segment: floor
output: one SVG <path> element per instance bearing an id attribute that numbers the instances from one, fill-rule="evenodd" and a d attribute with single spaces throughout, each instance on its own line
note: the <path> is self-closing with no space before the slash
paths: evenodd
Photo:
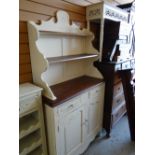
<path id="1" fill-rule="evenodd" d="M 114 127 L 111 133 L 111 138 L 107 139 L 103 138 L 99 138 L 92 142 L 88 148 L 82 155 L 135 155 L 135 143 L 130 141 L 130 135 L 129 131 L 128 124 L 127 116 L 124 116 Z"/>

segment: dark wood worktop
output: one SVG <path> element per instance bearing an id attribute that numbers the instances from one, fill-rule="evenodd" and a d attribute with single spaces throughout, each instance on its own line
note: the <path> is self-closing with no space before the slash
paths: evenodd
<path id="1" fill-rule="evenodd" d="M 103 79 L 94 78 L 94 77 L 85 76 L 81 76 L 81 77 L 76 78 L 57 84 L 50 87 L 54 94 L 57 98 L 55 101 L 54 99 L 54 101 L 44 96 L 43 97 L 43 103 L 47 104 L 52 107 L 54 107 L 61 104 L 66 101 L 70 100 L 70 99 L 79 95 L 83 92 L 90 88 L 98 85 L 102 83 L 103 81 Z"/>

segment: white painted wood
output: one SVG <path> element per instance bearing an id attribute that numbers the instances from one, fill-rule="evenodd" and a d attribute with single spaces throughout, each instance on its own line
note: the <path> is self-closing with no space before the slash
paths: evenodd
<path id="1" fill-rule="evenodd" d="M 104 105 L 103 107 L 104 99 L 104 85 L 99 85 L 101 86 L 98 86 L 89 91 L 89 97 L 87 102 L 89 103 L 87 109 L 88 110 L 87 115 L 87 142 L 91 142 L 95 137 L 102 127 L 103 114 L 104 108 L 103 110 Z"/>
<path id="2" fill-rule="evenodd" d="M 127 23 L 128 22 L 129 14 L 123 10 L 117 7 L 116 7 L 109 5 L 108 4 L 106 1 L 103 1 L 103 2 L 95 4 L 93 4 L 89 6 L 87 6 L 86 10 L 86 14 L 87 22 L 89 26 L 88 28 L 90 29 L 90 25 L 89 22 L 95 21 L 96 23 L 96 20 L 100 21 L 100 36 L 99 40 L 100 38 L 99 47 L 99 60 L 101 63 L 102 59 L 102 53 L 104 52 L 103 48 L 104 36 L 104 20 L 107 19 L 115 21 L 119 21 L 123 23 Z"/>
<path id="3" fill-rule="evenodd" d="M 34 94 L 35 93 L 41 92 L 42 90 L 42 88 L 36 86 L 30 83 L 26 83 L 19 85 L 19 98 L 21 99 L 23 97 Z"/>
<path id="4" fill-rule="evenodd" d="M 41 21 L 41 24 L 39 25 L 31 21 L 28 22 L 28 27 L 30 47 L 31 60 L 33 77 L 33 81 L 39 86 L 43 87 L 43 94 L 47 97 L 52 100 L 56 100 L 56 97 L 50 88 L 53 85 L 59 83 L 84 75 L 89 75 L 95 77 L 102 78 L 102 77 L 98 70 L 93 66 L 93 62 L 98 59 L 98 52 L 92 45 L 92 41 L 94 37 L 92 33 L 87 29 L 80 29 L 80 27 L 74 24 L 70 24 L 69 15 L 64 11 L 58 11 L 56 17 L 57 15 L 57 23 L 53 18 L 48 21 Z M 47 137 L 50 155 L 78 155 L 84 152 L 97 133 L 101 129 L 101 124 L 99 119 L 101 119 L 101 104 L 95 104 L 94 106 L 90 106 L 92 99 L 89 94 L 90 94 L 91 89 L 82 94 L 56 107 L 52 108 L 45 104 L 45 117 L 47 124 Z M 89 56 L 91 57 L 79 57 L 80 54 L 95 54 L 95 57 Z M 93 98 L 94 103 L 98 102 L 99 94 Z M 67 56 L 71 56 L 73 55 L 75 59 L 69 59 L 63 60 Z M 91 135 L 92 136 L 88 136 L 88 127 Z M 89 113 L 90 119 L 87 118 Z M 88 113 L 89 109 L 92 112 Z M 55 62 L 55 56 L 57 60 Z M 104 96 L 104 93 L 101 95 Z"/>
<path id="5" fill-rule="evenodd" d="M 76 5 L 86 6 L 91 4 L 91 2 L 84 0 L 64 0 L 71 3 L 72 3 Z"/>
<path id="6" fill-rule="evenodd" d="M 30 50 L 31 62 L 32 70 L 33 80 L 35 83 L 36 84 L 43 88 L 44 88 L 43 93 L 45 95 L 48 97 L 53 99 L 54 101 L 56 98 L 53 93 L 49 87 L 49 86 L 46 81 L 45 82 L 43 78 L 42 80 L 42 73 L 46 71 L 48 67 L 48 63 L 43 54 L 43 52 L 42 54 L 37 46 L 37 43 L 36 43 L 39 38 L 39 33 L 35 27 L 35 23 L 33 22 L 29 22 L 28 25 L 29 41 Z"/>
<path id="7" fill-rule="evenodd" d="M 104 2 L 102 2 L 100 3 L 95 4 L 88 6 L 87 5 L 86 12 L 86 16 L 87 20 L 101 19 L 103 16 L 103 6 Z"/>
<path id="8" fill-rule="evenodd" d="M 95 137 L 102 127 L 103 113 L 104 91 L 104 84 L 101 84 L 97 86 L 92 88 L 78 96 L 56 107 L 52 108 L 47 105 L 45 105 L 45 111 L 47 126 L 47 136 L 49 148 L 49 155 L 80 155 L 86 150 L 90 143 Z"/>
<path id="9" fill-rule="evenodd" d="M 120 4 L 124 4 L 132 2 L 134 0 L 64 0 L 74 4 L 82 6 L 88 6 L 93 4 L 98 3 L 103 1 L 109 3 L 111 5 L 115 6 Z"/>
<path id="10" fill-rule="evenodd" d="M 58 120 L 56 118 L 58 117 L 57 110 L 57 109 L 50 108 L 49 106 L 45 105 L 45 115 L 47 130 L 47 140 L 48 144 L 49 148 L 48 146 L 49 151 L 49 155 L 59 155 L 60 149 L 58 148 L 60 144 L 58 144 L 59 137 L 58 124 Z"/>
<path id="11" fill-rule="evenodd" d="M 100 53 L 99 58 L 100 63 L 102 59 L 103 43 L 104 29 L 104 22 L 103 18 L 101 18 L 100 25 L 100 40 L 99 51 Z"/>
<path id="12" fill-rule="evenodd" d="M 91 71 L 98 72 L 93 65 L 93 60 L 96 60 L 98 57 L 98 52 L 92 45 L 92 41 L 94 37 L 92 33 L 87 29 L 80 29 L 80 27 L 74 24 L 70 24 L 69 17 L 68 13 L 64 11 L 58 11 L 56 15 L 57 19 L 57 23 L 53 18 L 48 21 L 41 21 L 41 24 L 37 24 L 31 21 L 28 22 L 28 29 L 30 49 L 31 63 L 32 67 L 33 79 L 34 83 L 43 88 L 43 94 L 47 97 L 52 100 L 56 100 L 56 97 L 50 88 L 50 86 L 78 76 L 85 75 L 87 74 L 87 68 L 90 68 L 90 63 L 85 63 L 85 67 L 83 67 L 83 63 L 79 62 L 84 61 L 86 57 L 78 57 L 79 54 L 97 54 L 95 59 L 92 57 L 88 57 L 86 58 L 91 60 Z M 75 57 L 75 62 L 71 61 L 68 59 L 61 61 L 52 62 L 52 58 L 62 56 L 69 56 L 71 55 L 77 56 L 77 60 Z M 91 76 L 96 76 L 102 78 L 101 74 L 99 72 L 95 75 L 93 72 Z"/>
<path id="13" fill-rule="evenodd" d="M 64 79 L 67 79 L 65 81 L 69 79 L 71 79 L 84 75 L 86 72 L 86 67 L 88 66 L 85 66 L 85 62 L 83 61 L 77 61 L 76 64 L 73 60 L 72 62 L 66 62 L 64 65 L 64 72 L 65 70 L 64 75 Z"/>
<path id="14" fill-rule="evenodd" d="M 32 152 L 34 150 L 40 146 L 42 146 L 42 154 L 47 155 L 47 150 L 45 134 L 44 123 L 42 106 L 41 95 L 42 88 L 39 87 L 29 83 L 24 83 L 26 84 L 21 84 L 19 87 L 19 109 L 20 107 L 19 116 L 19 123 L 20 121 L 19 128 L 19 139 L 20 155 L 25 155 Z"/>
<path id="15" fill-rule="evenodd" d="M 80 108 L 74 109 L 65 115 L 61 118 L 60 127 L 60 131 L 62 136 L 61 140 L 61 144 L 60 149 L 64 152 L 61 152 L 61 155 L 70 155 L 81 154 L 82 152 L 81 153 L 82 146 L 84 142 L 83 134 L 85 133 L 85 125 L 84 127 L 85 115 L 84 107 L 81 106 Z"/>

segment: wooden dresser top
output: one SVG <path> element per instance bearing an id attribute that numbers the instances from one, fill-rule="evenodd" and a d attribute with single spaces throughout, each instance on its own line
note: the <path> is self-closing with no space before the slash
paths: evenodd
<path id="1" fill-rule="evenodd" d="M 90 88 L 98 85 L 102 83 L 103 81 L 103 79 L 100 79 L 92 77 L 86 76 L 83 76 L 73 79 L 57 84 L 50 87 L 57 98 L 57 99 L 53 101 L 44 96 L 43 97 L 43 103 L 47 104 L 52 107 L 54 107 L 63 103 L 64 102 L 69 100 L 70 99 L 79 95 L 83 92 Z"/>

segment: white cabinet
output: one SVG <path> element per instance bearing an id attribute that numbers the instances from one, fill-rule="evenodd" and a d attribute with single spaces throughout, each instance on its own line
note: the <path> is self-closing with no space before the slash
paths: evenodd
<path id="1" fill-rule="evenodd" d="M 25 83 L 27 84 L 21 84 L 19 90 L 19 109 L 20 107 L 19 114 L 19 154 L 22 155 L 47 155 L 47 150 L 46 145 L 45 134 L 43 117 L 42 108 L 41 93 L 42 89 L 29 83 Z"/>
<path id="2" fill-rule="evenodd" d="M 93 66 L 93 62 L 98 59 L 98 51 L 93 47 L 92 42 L 94 35 L 87 29 L 82 29 L 73 23 L 71 24 L 68 13 L 62 10 L 57 12 L 56 16 L 57 20 L 53 18 L 48 21 L 41 21 L 41 24 L 37 24 L 32 21 L 28 21 L 28 27 L 30 50 L 32 69 L 34 83 L 40 86 L 44 89 L 43 94 L 45 109 L 47 132 L 48 145 L 50 155 L 79 155 L 87 148 L 89 144 L 94 138 L 101 127 L 103 106 L 104 87 L 101 88 L 101 98 L 97 89 L 103 84 L 102 74 Z"/>
<path id="3" fill-rule="evenodd" d="M 61 136 L 60 140 L 61 144 L 59 149 L 61 150 L 61 155 L 71 155 L 80 154 L 82 150 L 82 148 L 84 141 L 85 132 L 86 128 L 84 124 L 85 122 L 85 111 L 84 106 L 81 106 L 76 109 L 77 108 L 74 108 L 69 112 L 65 114 L 62 114 L 59 119 L 60 119 L 60 123 L 59 125 L 60 129 L 59 131 Z"/>
<path id="4" fill-rule="evenodd" d="M 103 96 L 104 92 L 104 85 L 100 85 L 89 91 L 89 102 L 87 102 L 87 125 L 88 123 L 87 130 L 87 140 L 88 142 L 92 141 L 95 137 L 97 133 L 98 133 L 102 126 L 103 114 L 103 109 L 104 111 L 103 107 L 104 95 Z"/>
<path id="5" fill-rule="evenodd" d="M 47 105 L 45 105 L 45 109 L 47 124 L 47 131 L 50 154 L 51 155 L 78 155 L 84 152 L 87 148 L 90 143 L 95 137 L 102 127 L 103 106 L 104 90 L 104 85 L 102 82 L 101 84 L 92 88 L 87 89 L 87 91 L 75 97 L 70 100 L 59 105 L 53 108 Z"/>
<path id="6" fill-rule="evenodd" d="M 90 135 L 94 133 L 98 128 L 99 126 L 98 121 L 99 123 L 99 110 L 100 106 L 98 102 L 97 101 L 95 102 L 90 102 L 89 106 L 88 107 L 88 134 L 90 134 Z"/>

